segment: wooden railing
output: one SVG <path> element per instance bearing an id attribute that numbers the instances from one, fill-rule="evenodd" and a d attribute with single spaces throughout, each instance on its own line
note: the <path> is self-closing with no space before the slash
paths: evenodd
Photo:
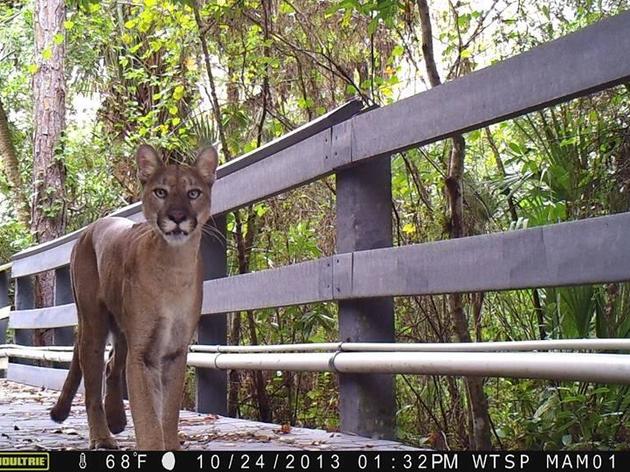
<path id="1" fill-rule="evenodd" d="M 417 147 L 626 82 L 630 79 L 630 13 L 624 13 L 470 75 L 382 108 L 364 111 L 353 101 L 288 135 L 219 168 L 213 195 L 214 229 L 225 235 L 225 213 L 335 173 L 336 177 L 336 252 L 334 256 L 244 275 L 226 277 L 226 248 L 215 239 L 204 239 L 202 248 L 205 270 L 203 313 L 198 329 L 199 345 L 226 345 L 226 313 L 334 300 L 339 304 L 339 340 L 355 342 L 395 342 L 393 296 L 435 294 L 630 281 L 630 213 L 625 213 L 544 227 L 392 248 L 390 155 L 399 151 Z M 55 345 L 71 345 L 76 318 L 67 266 L 77 232 L 16 254 L 12 259 L 11 278 L 16 282 L 15 310 L 11 312 L 9 327 L 15 329 L 16 344 L 31 345 L 31 329 L 55 328 Z M 342 429 L 370 436 L 393 436 L 395 412 L 392 366 L 373 374 L 354 367 L 336 368 L 332 359 L 326 368 L 339 374 Z M 214 356 L 213 363 L 197 361 L 197 404 L 198 411 L 226 413 L 226 375 Z M 11 362 L 7 377 L 28 383 L 60 387 L 66 371 Z M 33 308 L 32 275 L 46 270 L 56 270 L 55 307 Z M 630 382 L 630 357 L 606 358 L 622 369 L 612 381 Z M 459 375 L 469 373 L 505 376 L 506 370 L 461 370 L 436 367 L 440 373 Z M 8 303 L 8 268 L 0 269 L 0 308 Z M 138 203 L 116 213 L 138 221 L 143 218 Z M 407 372 L 434 372 L 406 366 Z M 263 362 L 250 368 L 269 368 Z"/>

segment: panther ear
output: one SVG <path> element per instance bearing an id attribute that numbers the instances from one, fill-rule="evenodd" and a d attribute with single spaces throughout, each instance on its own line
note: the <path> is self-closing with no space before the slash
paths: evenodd
<path id="1" fill-rule="evenodd" d="M 212 185 L 216 178 L 216 174 L 215 174 L 218 163 L 218 155 L 216 149 L 212 146 L 208 146 L 201 149 L 198 153 L 197 158 L 195 163 L 195 167 L 204 180 L 206 181 L 208 185 Z"/>
<path id="2" fill-rule="evenodd" d="M 143 185 L 150 179 L 153 174 L 163 166 L 163 163 L 156 150 L 151 146 L 147 144 L 143 144 L 138 149 L 136 153 L 136 160 L 138 168 L 138 175 L 140 180 Z"/>

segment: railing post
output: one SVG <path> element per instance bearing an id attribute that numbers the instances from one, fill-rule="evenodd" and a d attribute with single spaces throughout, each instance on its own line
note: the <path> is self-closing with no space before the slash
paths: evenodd
<path id="1" fill-rule="evenodd" d="M 61 305 L 73 303 L 74 300 L 71 282 L 69 266 L 65 266 L 55 270 L 55 288 L 54 305 Z M 68 326 L 69 327 L 54 328 L 53 335 L 53 341 L 55 346 L 72 346 L 74 343 L 74 327 Z"/>
<path id="2" fill-rule="evenodd" d="M 196 408 L 198 412 L 226 415 L 227 411 L 227 372 L 222 370 L 214 369 L 196 368 L 197 385 L 196 390 Z M 204 267 L 204 281 L 227 276 L 226 225 L 226 219 L 224 214 L 213 218 L 211 235 L 204 233 L 201 246 L 201 255 Z M 227 314 L 213 314 L 200 317 L 198 328 L 198 344 L 218 345 L 217 344 L 225 345 L 227 341 Z"/>
<path id="3" fill-rule="evenodd" d="M 392 245 L 391 196 L 391 175 L 390 156 L 385 156 L 348 169 L 336 171 L 336 249 L 338 254 L 390 246 Z M 341 425 L 342 430 L 373 438 L 393 438 L 395 434 L 395 413 L 394 376 L 387 374 L 344 374 L 339 376 Z M 394 320 L 393 299 L 389 297 L 339 300 L 339 318 L 340 340 L 356 342 L 394 342 Z"/>
<path id="4" fill-rule="evenodd" d="M 34 289 L 33 276 L 23 276 L 15 279 L 15 306 L 16 310 L 22 310 L 33 309 L 35 306 Z M 33 336 L 34 330 L 30 329 L 15 329 L 15 343 L 21 345 L 29 346 L 33 345 Z M 36 361 L 21 359 L 17 363 L 31 365 L 35 365 Z"/>
<path id="5" fill-rule="evenodd" d="M 3 308 L 8 309 L 9 303 L 9 285 L 10 281 L 9 274 L 9 270 L 5 269 L 0 271 L 0 344 L 6 344 L 6 333 L 8 325 L 9 317 L 9 313 L 3 312 Z"/>

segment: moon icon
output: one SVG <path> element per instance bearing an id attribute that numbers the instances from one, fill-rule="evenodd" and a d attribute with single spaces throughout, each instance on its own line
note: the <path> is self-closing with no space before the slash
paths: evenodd
<path id="1" fill-rule="evenodd" d="M 162 465 L 166 470 L 171 471 L 174 469 L 175 465 L 175 457 L 174 453 L 169 451 L 169 452 L 164 453 L 162 457 Z"/>

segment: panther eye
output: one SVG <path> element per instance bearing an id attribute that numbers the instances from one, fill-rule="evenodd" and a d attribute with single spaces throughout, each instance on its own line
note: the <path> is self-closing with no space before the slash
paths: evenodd
<path id="1" fill-rule="evenodd" d="M 194 189 L 188 191 L 188 195 L 189 199 L 193 200 L 198 198 L 201 194 L 201 191 L 196 189 Z"/>
<path id="2" fill-rule="evenodd" d="M 161 188 L 156 188 L 153 192 L 158 198 L 162 199 L 166 198 L 166 197 L 168 193 L 165 189 Z"/>

